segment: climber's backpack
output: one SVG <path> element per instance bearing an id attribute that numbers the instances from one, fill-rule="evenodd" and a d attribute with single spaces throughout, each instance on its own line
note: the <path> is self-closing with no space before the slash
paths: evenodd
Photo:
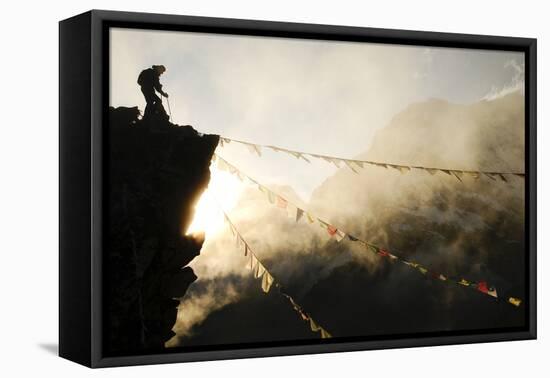
<path id="1" fill-rule="evenodd" d="M 145 69 L 147 70 L 143 70 L 139 75 L 137 81 L 138 85 L 143 86 L 147 80 L 147 77 L 149 69 Z"/>

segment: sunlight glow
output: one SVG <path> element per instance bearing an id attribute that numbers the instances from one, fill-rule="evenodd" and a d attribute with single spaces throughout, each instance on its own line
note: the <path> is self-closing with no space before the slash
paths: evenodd
<path id="1" fill-rule="evenodd" d="M 223 213 L 220 206 L 227 212 L 236 206 L 238 200 L 243 189 L 242 183 L 228 172 L 218 170 L 213 163 L 210 167 L 211 175 L 209 185 L 202 195 L 195 208 L 195 214 L 193 220 L 186 233 L 186 235 L 202 232 L 211 235 L 220 231 L 224 225 Z"/>

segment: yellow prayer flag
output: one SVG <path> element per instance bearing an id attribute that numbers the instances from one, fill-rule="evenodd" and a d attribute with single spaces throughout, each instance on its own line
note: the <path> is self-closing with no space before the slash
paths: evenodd
<path id="1" fill-rule="evenodd" d="M 268 293 L 272 284 L 274 280 L 272 276 L 266 271 L 263 276 L 262 281 L 262 290 L 265 292 L 263 293 Z"/>
<path id="2" fill-rule="evenodd" d="M 512 297 L 509 297 L 508 302 L 517 307 L 520 306 L 520 305 L 522 301 L 520 299 Z"/>
<path id="3" fill-rule="evenodd" d="M 267 193 L 268 199 L 271 204 L 275 204 L 276 199 L 274 193 L 268 190 L 267 189 Z"/>
<path id="4" fill-rule="evenodd" d="M 352 166 L 351 161 L 347 160 L 343 160 L 344 162 L 347 166 L 349 168 L 355 173 L 357 174 L 358 173 L 356 169 Z"/>
<path id="5" fill-rule="evenodd" d="M 259 278 L 263 276 L 263 275 L 266 271 L 262 264 L 258 261 L 257 264 L 254 276 L 255 278 Z"/>
<path id="6" fill-rule="evenodd" d="M 322 339 L 331 338 L 332 336 L 329 332 L 322 328 L 321 329 L 321 337 Z"/>
<path id="7" fill-rule="evenodd" d="M 321 329 L 323 329 L 319 326 L 318 326 L 312 318 L 309 318 L 310 323 L 310 327 L 313 332 L 316 332 L 320 330 Z"/>

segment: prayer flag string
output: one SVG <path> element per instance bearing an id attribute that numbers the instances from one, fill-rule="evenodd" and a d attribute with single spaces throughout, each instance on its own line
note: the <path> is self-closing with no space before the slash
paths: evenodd
<path id="1" fill-rule="evenodd" d="M 224 221 L 229 227 L 233 236 L 235 237 L 237 247 L 243 251 L 245 257 L 247 258 L 246 267 L 251 270 L 253 277 L 261 281 L 261 288 L 264 293 L 268 293 L 273 285 L 278 289 L 279 294 L 288 300 L 292 307 L 298 314 L 302 320 L 307 322 L 312 332 L 319 333 L 319 335 L 322 339 L 331 338 L 332 336 L 328 331 L 317 323 L 301 306 L 297 304 L 293 297 L 286 293 L 279 281 L 275 279 L 273 275 L 268 270 L 253 251 L 248 243 L 242 236 L 219 203 L 218 204 L 224 216 Z"/>
<path id="2" fill-rule="evenodd" d="M 470 288 L 492 297 L 497 300 L 504 300 L 508 303 L 517 307 L 521 306 L 522 300 L 514 297 L 502 298 L 498 296 L 496 288 L 490 285 L 485 281 L 472 282 L 461 277 L 451 277 L 428 269 L 416 262 L 407 260 L 394 254 L 389 251 L 374 244 L 360 239 L 317 217 L 310 212 L 297 206 L 284 197 L 272 191 L 268 188 L 249 176 L 215 153 L 213 159 L 217 161 L 217 168 L 237 176 L 242 181 L 246 180 L 251 184 L 257 187 L 267 198 L 269 202 L 279 208 L 286 210 L 288 216 L 296 222 L 304 217 L 310 225 L 316 224 L 327 231 L 328 236 L 339 242 L 345 239 L 362 244 L 366 250 L 390 261 L 401 263 L 419 272 L 425 276 L 436 280 L 443 281 Z"/>
<path id="3" fill-rule="evenodd" d="M 268 148 L 276 152 L 283 152 L 310 163 L 310 158 L 316 158 L 340 168 L 342 164 L 346 166 L 355 173 L 358 174 L 358 169 L 362 169 L 366 165 L 378 167 L 386 169 L 391 168 L 396 170 L 403 174 L 415 170 L 419 170 L 427 172 L 432 175 L 440 172 L 453 177 L 462 183 L 464 175 L 477 179 L 484 176 L 494 181 L 499 180 L 503 182 L 508 182 L 507 176 L 515 176 L 524 179 L 526 174 L 522 172 L 504 172 L 480 170 L 471 170 L 453 169 L 415 165 L 405 165 L 367 160 L 349 159 L 330 156 L 301 151 L 297 151 L 271 145 L 256 144 L 220 136 L 219 144 L 222 148 L 227 144 L 234 142 L 246 146 L 250 152 L 262 157 L 262 148 Z"/>

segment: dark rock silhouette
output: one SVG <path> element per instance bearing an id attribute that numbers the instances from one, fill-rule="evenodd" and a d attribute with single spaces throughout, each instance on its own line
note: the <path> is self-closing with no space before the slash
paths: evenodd
<path id="1" fill-rule="evenodd" d="M 189 126 L 174 125 L 161 116 L 140 120 L 138 107 L 109 109 L 108 155 L 106 159 L 106 168 L 109 173 L 105 189 L 108 211 L 105 221 L 104 276 L 104 350 L 107 355 L 124 355 L 163 352 L 165 342 L 173 336 L 172 328 L 176 320 L 178 300 L 174 299 L 184 296 L 188 287 L 197 278 L 190 267 L 185 267 L 200 251 L 205 237 L 184 236 L 184 231 L 192 221 L 194 205 L 208 184 L 210 177 L 209 164 L 220 137 L 213 135 L 202 135 Z"/>

